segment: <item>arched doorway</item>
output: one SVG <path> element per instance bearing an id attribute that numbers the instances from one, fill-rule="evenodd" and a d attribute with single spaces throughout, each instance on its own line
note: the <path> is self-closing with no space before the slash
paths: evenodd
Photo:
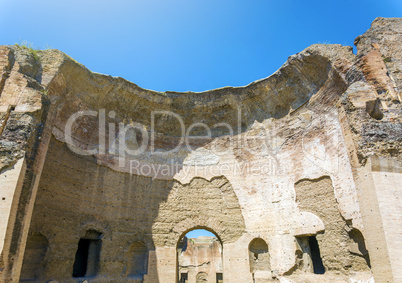
<path id="1" fill-rule="evenodd" d="M 269 271 L 270 269 L 270 258 L 268 250 L 268 246 L 266 242 L 262 239 L 260 238 L 256 238 L 251 241 L 249 245 L 250 270 L 252 274 L 258 271 Z"/>
<path id="2" fill-rule="evenodd" d="M 127 261 L 126 268 L 127 276 L 133 277 L 138 279 L 143 280 L 144 275 L 147 274 L 148 266 L 148 249 L 146 245 L 144 243 L 140 242 L 135 242 L 130 245 Z"/>
<path id="3" fill-rule="evenodd" d="M 194 282 L 205 283 L 223 283 L 223 248 L 221 240 L 213 230 L 205 227 L 196 227 L 187 231 L 180 236 L 177 246 L 177 282 L 182 283 Z"/>
<path id="4" fill-rule="evenodd" d="M 254 238 L 250 243 L 248 248 L 249 250 L 249 255 L 250 271 L 253 277 L 253 282 L 262 282 L 271 281 L 270 266 L 270 258 L 268 246 L 264 240 L 260 238 Z"/>
<path id="5" fill-rule="evenodd" d="M 366 247 L 365 240 L 363 235 L 358 229 L 354 228 L 349 232 L 350 241 L 349 239 L 350 253 L 358 257 L 363 257 L 366 262 L 368 268 L 371 268 L 369 253 Z M 356 259 L 354 259 L 354 263 L 356 264 Z"/>

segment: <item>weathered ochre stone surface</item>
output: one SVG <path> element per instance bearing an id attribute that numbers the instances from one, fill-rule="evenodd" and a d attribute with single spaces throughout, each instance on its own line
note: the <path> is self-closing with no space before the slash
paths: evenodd
<path id="1" fill-rule="evenodd" d="M 394 89 L 395 93 L 399 100 L 401 99 L 402 83 L 402 60 L 401 56 L 402 52 L 402 47 L 400 43 L 402 39 L 402 34 L 400 28 L 401 22 L 401 18 L 378 18 L 373 21 L 370 29 L 362 35 L 357 37 L 354 43 L 358 49 L 358 56 L 368 54 L 374 50 L 378 51 L 386 66 L 386 68 L 382 68 L 378 71 L 384 70 L 389 73 L 384 76 L 382 75 L 376 79 L 375 77 L 367 78 L 368 81 L 372 80 L 382 80 L 385 85 L 385 90 L 392 92 L 392 88 Z"/>
<path id="2" fill-rule="evenodd" d="M 72 276 L 79 241 L 101 241 L 99 261 L 90 254 L 91 266 L 99 266 L 95 276 L 85 277 L 92 282 L 174 282 L 178 279 L 177 246 L 181 237 L 194 228 L 204 228 L 216 234 L 222 244 L 222 266 L 225 282 L 268 282 L 273 280 L 301 282 L 332 282 L 336 280 L 370 279 L 373 275 L 376 282 L 398 282 L 402 279 L 400 183 L 401 179 L 401 56 L 402 19 L 377 18 L 367 32 L 355 40 L 358 55 L 354 55 L 352 47 L 337 45 L 314 45 L 293 56 L 273 75 L 244 87 L 230 87 L 199 93 L 156 92 L 143 89 L 124 79 L 93 73 L 58 50 L 39 51 L 35 54 L 25 47 L 0 46 L 0 180 L 11 180 L 1 183 L 1 240 L 0 282 L 18 282 L 21 270 L 24 278 L 40 281 L 77 282 Z M 316 236 L 326 274 L 314 275 L 307 257 L 300 258 L 300 239 Z M 268 245 L 269 269 L 252 273 L 249 245 L 257 238 Z M 147 270 L 144 274 L 130 275 L 133 245 L 145 247 L 147 259 L 143 264 Z M 351 230 L 362 236 L 359 241 L 366 244 L 368 254 L 359 255 L 351 240 Z M 98 239 L 88 239 L 88 232 L 100 235 Z M 363 257 L 370 257 L 371 271 Z M 131 126 L 137 130 L 126 131 Z"/>
<path id="3" fill-rule="evenodd" d="M 40 76 L 41 70 L 39 61 L 30 54 L 26 49 L 22 49 L 17 52 L 11 48 L 2 46 L 0 50 L 0 92 L 0 135 L 0 171 L 2 183 L 0 189 L 1 199 L 0 208 L 2 212 L 0 222 L 2 238 L 0 263 L 1 277 L 5 277 L 7 281 L 17 282 L 20 274 L 25 246 L 37 190 L 51 132 L 51 123 L 46 123 L 53 113 L 49 111 L 49 99 L 43 95 L 44 86 L 40 84 Z M 18 164 L 25 164 L 19 167 Z"/>
<path id="4" fill-rule="evenodd" d="M 295 184 L 296 196 L 296 200 L 301 210 L 312 212 L 322 220 L 325 228 L 325 233 L 319 233 L 316 237 L 319 244 L 321 256 L 325 269 L 329 271 L 334 270 L 346 270 L 350 269 L 361 270 L 369 269 L 368 264 L 363 256 L 359 256 L 351 253 L 349 244 L 350 240 L 349 234 L 351 228 L 338 212 L 336 200 L 331 180 L 327 175 L 319 179 L 309 180 L 301 180 Z"/>
<path id="5" fill-rule="evenodd" d="M 360 204 L 366 239 L 370 253 L 372 268 L 376 280 L 382 282 L 397 282 L 402 280 L 402 273 L 401 250 L 393 248 L 401 245 L 401 228 L 400 190 L 396 184 L 401 182 L 401 145 L 402 140 L 401 79 L 400 74 L 401 68 L 401 19 L 393 19 L 377 18 L 367 32 L 355 40 L 358 52 L 356 63 L 365 75 L 366 82 L 351 85 L 340 101 L 340 112 L 341 122 L 354 174 L 355 182 Z"/>

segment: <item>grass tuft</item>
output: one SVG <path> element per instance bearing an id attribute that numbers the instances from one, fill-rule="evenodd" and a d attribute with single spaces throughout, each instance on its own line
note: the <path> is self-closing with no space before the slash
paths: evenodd
<path id="1" fill-rule="evenodd" d="M 39 60 L 38 51 L 43 50 L 49 50 L 53 48 L 48 44 L 47 43 L 44 49 L 43 49 L 39 47 L 34 47 L 33 43 L 25 40 L 23 41 L 20 42 L 22 43 L 15 43 L 15 46 L 26 50 L 36 59 L 34 60 Z"/>

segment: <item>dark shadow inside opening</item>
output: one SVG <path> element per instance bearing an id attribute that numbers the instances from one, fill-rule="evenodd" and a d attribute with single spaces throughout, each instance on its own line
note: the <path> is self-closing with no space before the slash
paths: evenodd
<path id="1" fill-rule="evenodd" d="M 79 240 L 78 246 L 73 267 L 73 277 L 89 277 L 96 276 L 98 272 L 100 253 L 102 242 L 100 239 L 101 234 L 95 231 L 90 230 L 86 233 L 85 237 Z"/>
<path id="2" fill-rule="evenodd" d="M 315 236 L 310 236 L 309 239 L 309 244 L 311 253 L 311 257 L 313 264 L 314 273 L 317 274 L 324 274 L 325 272 L 325 270 L 321 257 L 318 243 Z"/>

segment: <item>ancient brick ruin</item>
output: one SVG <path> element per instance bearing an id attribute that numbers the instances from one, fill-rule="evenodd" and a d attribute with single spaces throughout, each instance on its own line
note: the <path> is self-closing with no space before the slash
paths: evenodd
<path id="1" fill-rule="evenodd" d="M 34 51 L 22 46 L 0 46 L 0 282 L 143 282 L 154 283 L 195 282 L 226 282 L 231 283 L 268 282 L 402 282 L 402 207 L 401 203 L 402 95 L 402 19 L 377 18 L 366 33 L 356 38 L 357 55 L 350 46 L 316 44 L 293 56 L 273 75 L 243 87 L 229 87 L 198 93 L 157 92 L 144 89 L 121 78 L 93 73 L 59 50 Z M 215 234 L 217 239 L 208 244 L 213 253 L 200 252 L 205 248 L 192 246 L 193 254 L 211 255 L 215 268 L 195 269 L 189 265 L 205 261 L 187 256 L 186 263 L 179 266 L 179 259 L 185 258 L 181 244 L 185 233 L 201 227 Z"/>
<path id="2" fill-rule="evenodd" d="M 223 271 L 222 250 L 222 246 L 219 240 L 216 237 L 202 236 L 197 238 L 184 238 L 178 248 L 178 264 L 179 268 L 178 273 L 180 283 L 184 283 L 195 282 L 199 283 L 206 282 L 212 282 L 223 283 Z"/>

